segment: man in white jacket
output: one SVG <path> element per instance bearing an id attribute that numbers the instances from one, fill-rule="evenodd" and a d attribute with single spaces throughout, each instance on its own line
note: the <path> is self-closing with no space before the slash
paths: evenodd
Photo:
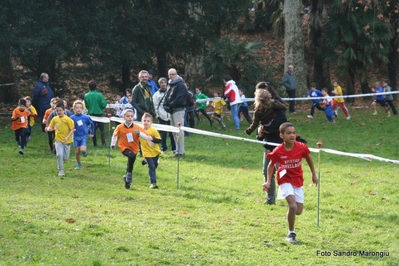
<path id="1" fill-rule="evenodd" d="M 242 102 L 239 92 L 239 90 L 235 82 L 229 75 L 225 75 L 224 77 L 223 75 L 223 82 L 225 85 L 224 92 L 224 96 L 229 99 L 230 110 L 235 124 L 235 129 L 238 130 L 240 129 L 239 109 Z"/>
<path id="2" fill-rule="evenodd" d="M 163 77 L 161 77 L 158 81 L 160 88 L 153 96 L 153 102 L 156 115 L 156 117 L 158 120 L 159 124 L 168 125 L 170 125 L 170 114 L 166 112 L 163 106 L 163 103 L 166 95 L 167 87 L 167 79 Z M 166 152 L 168 148 L 166 142 L 168 132 L 164 131 L 159 131 L 160 134 L 162 139 L 161 145 L 161 149 L 164 154 Z M 169 136 L 171 141 L 171 145 L 172 151 L 176 151 L 176 147 L 174 139 L 172 132 L 169 132 Z"/>

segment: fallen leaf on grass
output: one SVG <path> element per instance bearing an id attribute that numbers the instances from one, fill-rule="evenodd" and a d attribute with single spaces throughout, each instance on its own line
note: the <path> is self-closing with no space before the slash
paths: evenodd
<path id="1" fill-rule="evenodd" d="M 379 193 L 375 191 L 374 191 L 369 191 L 368 194 L 371 195 L 375 195 Z"/>
<path id="2" fill-rule="evenodd" d="M 246 169 L 245 168 L 244 164 L 243 166 L 241 166 L 242 169 Z"/>
<path id="3" fill-rule="evenodd" d="M 377 143 L 376 146 L 380 146 L 381 144 L 382 143 Z"/>
<path id="4" fill-rule="evenodd" d="M 351 185 L 356 185 L 360 183 L 358 181 L 354 181 L 349 184 Z"/>
<path id="5" fill-rule="evenodd" d="M 72 196 L 72 198 L 79 198 L 79 196 Z"/>
<path id="6" fill-rule="evenodd" d="M 371 150 L 371 147 L 370 146 L 366 146 L 365 149 L 367 150 Z"/>
<path id="7" fill-rule="evenodd" d="M 75 220 L 73 218 L 69 218 L 65 220 L 67 221 L 65 222 L 70 223 L 75 223 Z"/>
<path id="8" fill-rule="evenodd" d="M 360 123 L 360 127 L 361 126 L 363 127 L 367 125 L 364 123 Z"/>
<path id="9" fill-rule="evenodd" d="M 182 211 L 181 214 L 185 215 L 186 213 L 187 215 L 187 211 Z"/>
<path id="10" fill-rule="evenodd" d="M 348 209 L 348 206 L 340 206 L 341 209 Z"/>
<path id="11" fill-rule="evenodd" d="M 386 197 L 382 197 L 381 200 L 388 200 L 390 198 Z"/>
<path id="12" fill-rule="evenodd" d="M 329 171 L 324 172 L 327 174 L 331 174 L 333 172 Z"/>

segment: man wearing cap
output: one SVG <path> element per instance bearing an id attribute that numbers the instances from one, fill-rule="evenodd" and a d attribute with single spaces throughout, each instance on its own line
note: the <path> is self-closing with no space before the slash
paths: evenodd
<path id="1" fill-rule="evenodd" d="M 149 76 L 148 81 L 148 85 L 151 86 L 151 95 L 153 96 L 155 93 L 159 89 L 156 83 L 153 79 L 153 78 L 155 74 L 156 73 L 152 70 L 149 70 L 148 72 Z"/>
<path id="2" fill-rule="evenodd" d="M 168 125 L 170 125 L 170 114 L 166 112 L 163 106 L 163 103 L 165 99 L 167 88 L 168 81 L 165 77 L 161 77 L 158 81 L 160 88 L 153 96 L 154 110 L 155 108 L 156 117 L 158 118 L 159 124 Z M 168 149 L 166 141 L 167 139 L 168 132 L 164 131 L 159 131 L 160 134 L 162 139 L 161 145 L 161 149 L 164 154 Z M 176 151 L 176 147 L 174 139 L 172 132 L 169 132 L 169 135 L 171 143 L 171 147 L 172 151 Z"/>
<path id="3" fill-rule="evenodd" d="M 132 105 L 135 109 L 137 113 L 137 121 L 141 121 L 142 116 L 145 112 L 150 113 L 154 118 L 156 115 L 154 109 L 153 100 L 151 92 L 151 87 L 148 83 L 149 76 L 148 71 L 144 70 L 141 70 L 138 75 L 139 80 L 140 82 L 133 88 L 132 93 L 132 99 L 131 103 Z"/>

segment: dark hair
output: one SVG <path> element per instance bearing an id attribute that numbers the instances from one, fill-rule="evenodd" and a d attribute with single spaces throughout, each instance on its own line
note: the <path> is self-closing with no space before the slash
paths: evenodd
<path id="1" fill-rule="evenodd" d="M 312 87 L 316 88 L 316 83 L 310 83 L 310 87 Z"/>
<path id="2" fill-rule="evenodd" d="M 224 81 L 227 81 L 232 80 L 232 77 L 229 75 L 224 75 L 223 78 Z"/>
<path id="3" fill-rule="evenodd" d="M 256 85 L 256 89 L 266 89 L 269 85 L 269 83 L 267 82 L 260 82 Z"/>
<path id="4" fill-rule="evenodd" d="M 78 93 L 77 98 L 82 99 L 83 101 L 84 97 L 84 94 L 82 93 Z"/>
<path id="5" fill-rule="evenodd" d="M 65 110 L 65 107 L 63 102 L 57 102 L 55 107 L 58 108 L 56 107 L 61 108 L 64 110 Z"/>
<path id="6" fill-rule="evenodd" d="M 384 82 L 389 85 L 390 85 L 390 80 L 389 79 L 385 79 Z"/>
<path id="7" fill-rule="evenodd" d="M 92 81 L 89 81 L 89 86 L 90 90 L 92 90 L 96 89 L 96 85 L 97 86 L 95 81 L 94 80 L 90 80 Z"/>
<path id="8" fill-rule="evenodd" d="M 279 128 L 280 133 L 283 134 L 284 134 L 287 129 L 287 128 L 291 127 L 295 127 L 294 126 L 293 124 L 289 122 L 284 122 L 286 123 L 281 124 Z"/>

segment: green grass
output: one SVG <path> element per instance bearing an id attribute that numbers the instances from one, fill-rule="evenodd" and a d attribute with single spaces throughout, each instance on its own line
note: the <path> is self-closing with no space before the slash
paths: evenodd
<path id="1" fill-rule="evenodd" d="M 321 213 L 320 226 L 316 227 L 317 211 L 317 188 L 311 185 L 309 168 L 304 160 L 305 186 L 305 205 L 303 214 L 297 217 L 296 228 L 299 245 L 291 245 L 286 242 L 287 224 L 285 216 L 287 209 L 285 201 L 278 201 L 275 206 L 264 205 L 262 166 L 263 147 L 259 144 L 192 134 L 186 141 L 186 156 L 180 160 L 180 188 L 177 190 L 177 160 L 167 155 L 162 157 L 157 172 L 159 190 L 150 190 L 146 166 L 142 166 L 139 159 L 135 165 L 132 190 L 124 190 L 122 178 L 125 170 L 126 160 L 118 150 L 111 151 L 110 167 L 108 163 L 108 148 L 94 148 L 89 141 L 89 156 L 83 159 L 83 171 L 74 170 L 75 163 L 73 151 L 65 167 L 67 177 L 58 179 L 55 156 L 50 154 L 46 138 L 37 125 L 24 155 L 20 156 L 8 119 L 1 119 L 0 124 L 0 210 L 0 265 L 397 265 L 399 260 L 399 246 L 397 229 L 399 225 L 397 165 L 323 153 L 321 155 Z M 371 116 L 371 109 L 350 109 L 353 120 L 345 121 L 341 114 L 336 125 L 329 124 L 322 112 L 316 112 L 314 120 L 307 120 L 305 111 L 289 118 L 303 138 L 307 140 L 310 147 L 316 148 L 316 142 L 321 140 L 324 147 L 348 152 L 367 153 L 398 160 L 398 117 Z M 389 256 L 334 256 L 334 252 L 362 251 L 389 252 Z M 211 129 L 215 131 L 247 138 L 243 131 L 247 125 L 244 120 L 240 131 Z M 318 251 L 331 252 L 330 256 L 317 255 Z M 198 128 L 208 130 L 209 124 L 204 122 Z M 314 153 L 312 156 L 317 169 L 318 154 Z M 73 219 L 75 223 L 69 223 L 66 219 Z"/>

